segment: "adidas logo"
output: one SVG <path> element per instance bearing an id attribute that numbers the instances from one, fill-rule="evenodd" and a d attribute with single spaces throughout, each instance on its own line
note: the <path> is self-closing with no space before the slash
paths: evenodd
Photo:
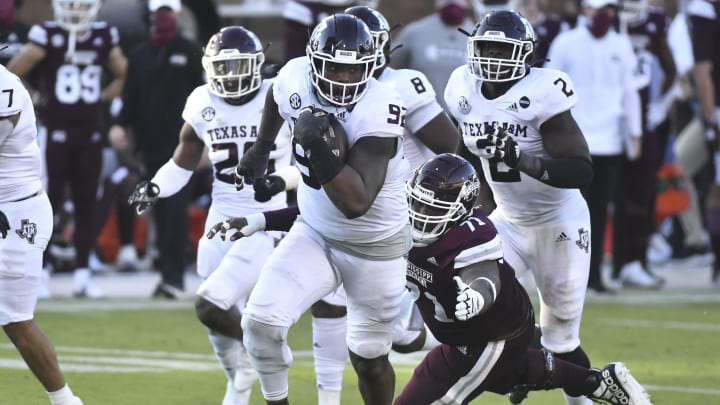
<path id="1" fill-rule="evenodd" d="M 505 109 L 512 112 L 518 112 L 518 108 L 517 103 L 514 103 Z"/>
<path id="2" fill-rule="evenodd" d="M 557 237 L 555 241 L 558 242 L 568 241 L 571 239 L 563 232 L 561 232 Z"/>
<path id="3" fill-rule="evenodd" d="M 438 266 L 439 265 L 435 257 L 429 257 L 426 261 L 436 266 Z"/>
<path id="4" fill-rule="evenodd" d="M 539 179 L 539 180 L 544 181 L 548 181 L 549 179 L 549 175 L 547 171 L 548 170 L 545 170 L 542 175 Z"/>

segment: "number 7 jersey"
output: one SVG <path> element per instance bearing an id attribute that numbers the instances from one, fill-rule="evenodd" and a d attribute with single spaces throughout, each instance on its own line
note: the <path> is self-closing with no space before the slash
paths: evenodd
<path id="1" fill-rule="evenodd" d="M 549 119 L 572 108 L 578 100 L 569 77 L 565 73 L 552 69 L 532 68 L 529 74 L 515 83 L 506 93 L 492 100 L 485 97 L 481 91 L 482 81 L 475 78 L 464 65 L 452 72 L 444 96 L 449 113 L 457 120 L 466 147 L 475 155 L 479 155 L 477 142 L 495 126 L 503 127 L 515 140 L 523 153 L 538 157 L 548 158 L 540 132 L 540 126 Z M 481 158 L 483 174 L 492 191 L 499 210 L 511 221 L 517 223 L 543 223 L 557 218 L 564 205 L 583 201 L 579 189 L 567 189 L 555 188 L 510 167 L 497 158 Z"/>

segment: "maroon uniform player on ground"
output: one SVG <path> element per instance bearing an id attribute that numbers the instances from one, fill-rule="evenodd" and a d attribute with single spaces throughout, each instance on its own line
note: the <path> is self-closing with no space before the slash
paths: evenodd
<path id="1" fill-rule="evenodd" d="M 442 344 L 429 352 L 416 369 L 410 381 L 395 401 L 395 405 L 452 404 L 467 404 L 485 391 L 506 394 L 513 390 L 538 390 L 560 388 L 576 396 L 582 395 L 612 404 L 643 405 L 651 404 L 649 397 L 624 364 L 617 362 L 608 364 L 601 370 L 582 367 L 554 356 L 551 352 L 530 347 L 535 337 L 533 306 L 523 286 L 516 280 L 514 270 L 503 258 L 500 238 L 494 226 L 476 205 L 480 190 L 480 181 L 471 164 L 458 155 L 445 153 L 430 160 L 418 168 L 407 187 L 414 247 L 409 252 L 407 268 L 407 287 L 414 295 L 424 321 Z M 230 220 L 217 224 L 209 231 L 208 238 L 220 233 L 223 239 L 231 229 L 230 241 L 261 230 L 288 230 L 298 212 L 297 206 Z"/>
<path id="2" fill-rule="evenodd" d="M 47 168 L 47 190 L 55 213 L 60 212 L 65 195 L 65 186 L 69 185 L 74 211 L 82 214 L 75 216 L 73 239 L 75 250 L 74 294 L 79 297 L 96 298 L 104 294 L 92 281 L 87 263 L 94 241 L 93 213 L 102 161 L 103 134 L 99 133 L 98 104 L 109 101 L 121 92 L 127 64 L 120 47 L 117 30 L 106 23 L 94 21 L 100 6 L 100 0 L 52 0 L 55 19 L 32 27 L 28 36 L 29 41 L 8 64 L 8 69 L 23 79 L 35 66 L 39 68 L 40 79 L 39 88 L 33 91 L 41 124 L 47 132 L 45 159 Z M 108 68 L 115 78 L 106 87 L 102 87 L 103 68 Z"/>

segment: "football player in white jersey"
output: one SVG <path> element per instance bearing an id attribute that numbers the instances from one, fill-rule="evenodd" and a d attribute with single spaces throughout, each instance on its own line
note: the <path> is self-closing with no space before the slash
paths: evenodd
<path id="1" fill-rule="evenodd" d="M 437 101 L 434 89 L 423 73 L 412 69 L 396 69 L 389 67 L 391 45 L 390 38 L 391 27 L 384 16 L 376 10 L 367 6 L 356 6 L 345 9 L 345 13 L 354 15 L 367 24 L 374 38 L 378 56 L 374 77 L 379 81 L 391 86 L 397 91 L 407 108 L 404 126 L 403 153 L 410 166 L 408 178 L 414 169 L 438 153 L 456 152 L 460 139 L 457 129 Z M 340 395 L 343 372 L 348 355 L 345 343 L 346 325 L 345 291 L 342 286 L 334 292 L 313 305 L 311 309 L 313 317 L 313 351 L 318 390 L 318 405 L 340 405 Z M 410 352 L 423 349 L 429 349 L 439 344 L 422 322 L 420 315 L 415 309 L 413 298 L 405 293 L 400 319 L 395 324 L 393 335 L 393 349 L 400 352 Z"/>
<path id="2" fill-rule="evenodd" d="M 7 70 L 4 66 L 0 66 L 0 88 L 3 99 L 0 103 L 0 191 L 0 324 L 8 338 L 12 341 L 30 369 L 48 393 L 52 405 L 82 405 L 82 401 L 74 395 L 68 386 L 60 369 L 53 345 L 40 329 L 33 317 L 41 285 L 42 258 L 53 229 L 53 214 L 50 202 L 41 182 L 41 154 L 37 139 L 36 117 L 30 95 L 18 77 Z"/>
<path id="3" fill-rule="evenodd" d="M 360 392 L 366 404 L 391 404 L 394 391 L 394 371 L 387 357 L 392 343 L 392 324 L 398 313 L 404 288 L 405 254 L 410 246 L 406 200 L 402 192 L 409 167 L 403 157 L 402 140 L 406 107 L 394 89 L 372 78 L 377 57 L 373 36 L 364 21 L 347 14 L 335 14 L 322 20 L 312 33 L 307 49 L 307 56 L 290 60 L 281 70 L 268 97 L 258 142 L 243 157 L 236 171 L 241 181 L 252 182 L 264 174 L 270 145 L 283 120 L 293 129 L 295 158 L 303 177 L 298 189 L 298 208 L 302 213 L 264 267 L 243 314 L 244 341 L 260 379 L 266 402 L 274 404 L 288 404 L 288 371 L 292 358 L 286 341 L 288 330 L 308 308 L 343 284 L 347 295 L 347 345 L 352 363 L 358 375 Z M 328 127 L 330 117 L 322 111 L 334 114 L 347 133 L 349 149 L 343 161 L 334 155 L 321 136 Z"/>
<path id="4" fill-rule="evenodd" d="M 196 88 L 188 98 L 182 115 L 185 121 L 179 136 L 179 143 L 172 158 L 155 175 L 151 181 L 139 184 L 130 199 L 139 214 L 150 208 L 156 199 L 173 195 L 186 185 L 207 147 L 209 160 L 214 169 L 212 201 L 206 221 L 206 228 L 228 217 L 246 214 L 260 210 L 286 207 L 286 197 L 283 192 L 263 203 L 256 202 L 250 187 L 239 192 L 235 188 L 234 169 L 241 157 L 257 139 L 266 96 L 273 80 L 262 80 L 261 68 L 265 58 L 261 43 L 255 34 L 240 26 L 224 27 L 212 37 L 205 48 L 202 63 L 209 82 Z M 208 327 L 209 337 L 215 352 L 228 378 L 224 405 L 248 404 L 251 387 L 256 378 L 241 342 L 240 313 L 258 277 L 259 271 L 275 245 L 275 236 L 270 233 L 262 232 L 240 243 L 203 238 L 198 242 L 197 273 L 205 279 L 197 291 L 196 310 L 199 320 Z M 289 166 L 291 159 L 289 131 L 285 130 L 276 138 L 269 155 L 268 171 Z"/>
<path id="5" fill-rule="evenodd" d="M 589 272 L 590 254 L 590 218 L 588 208 L 578 188 L 588 184 L 592 180 L 593 172 L 587 142 L 570 112 L 577 99 L 573 84 L 565 73 L 553 69 L 530 68 L 528 64 L 534 48 L 534 33 L 528 21 L 515 11 L 493 11 L 478 23 L 468 40 L 469 66 L 461 66 L 452 73 L 445 91 L 445 100 L 451 114 L 458 122 L 465 146 L 480 160 L 485 182 L 482 204 L 486 209 L 494 207 L 487 191 L 492 191 L 496 207 L 490 215 L 502 239 L 505 257 L 521 276 L 528 271 L 532 272 L 539 292 L 541 340 L 543 346 L 561 358 L 586 367 L 590 367 L 590 361 L 580 346 L 579 330 Z M 588 398 L 565 396 L 568 404 L 587 403 Z"/>

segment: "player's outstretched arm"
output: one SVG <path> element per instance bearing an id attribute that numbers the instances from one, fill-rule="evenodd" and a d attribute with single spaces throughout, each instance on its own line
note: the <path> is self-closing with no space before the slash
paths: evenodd
<path id="1" fill-rule="evenodd" d="M 457 127 L 452 122 L 445 112 L 442 111 L 421 128 L 414 133 L 422 142 L 426 146 L 434 152 L 438 154 L 445 153 L 458 153 L 459 145 L 461 141 L 461 137 Z"/>
<path id="2" fill-rule="evenodd" d="M 297 206 L 292 206 L 287 208 L 248 215 L 247 217 L 234 217 L 222 222 L 217 223 L 211 227 L 206 236 L 209 240 L 219 233 L 222 240 L 225 240 L 229 231 L 233 229 L 238 230 L 230 236 L 230 241 L 234 241 L 243 237 L 250 236 L 259 231 L 265 230 L 288 231 L 299 214 L 299 210 Z"/>
<path id="3" fill-rule="evenodd" d="M 154 205 L 158 198 L 165 198 L 173 195 L 180 191 L 189 181 L 203 154 L 204 144 L 189 123 L 185 122 L 179 134 L 179 143 L 174 152 L 173 157 L 161 167 L 150 181 L 139 183 L 129 198 L 128 203 L 135 208 L 138 215 L 142 215 Z"/>

